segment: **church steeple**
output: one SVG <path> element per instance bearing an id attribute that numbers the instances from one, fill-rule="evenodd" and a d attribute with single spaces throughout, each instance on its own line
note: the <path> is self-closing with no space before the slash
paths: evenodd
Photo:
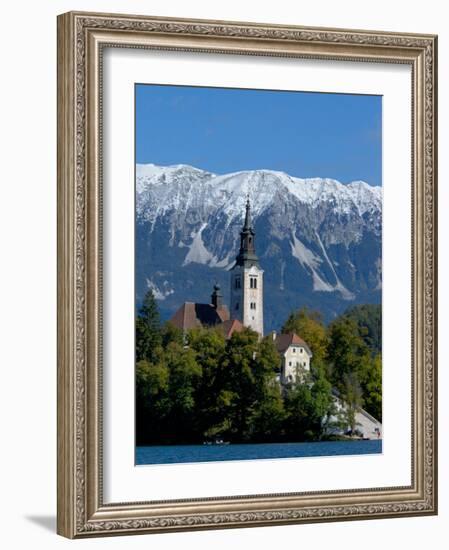
<path id="1" fill-rule="evenodd" d="M 263 271 L 260 266 L 259 262 L 255 249 L 255 232 L 252 225 L 251 212 L 251 205 L 248 197 L 246 204 L 246 209 L 244 223 L 240 235 L 240 248 L 234 265 L 231 270 L 231 319 L 238 319 L 244 326 L 249 327 L 258 333 L 262 338 L 263 334 Z"/>
<path id="2" fill-rule="evenodd" d="M 255 251 L 255 233 L 252 226 L 250 201 L 248 196 L 246 204 L 246 209 L 244 225 L 240 234 L 240 247 L 239 252 L 236 258 L 236 265 L 247 267 L 255 266 L 259 266 L 259 261 Z"/>
<path id="3" fill-rule="evenodd" d="M 249 230 L 252 228 L 251 217 L 250 205 L 249 196 L 247 197 L 246 208 L 245 221 L 243 229 L 245 232 L 245 230 Z"/>

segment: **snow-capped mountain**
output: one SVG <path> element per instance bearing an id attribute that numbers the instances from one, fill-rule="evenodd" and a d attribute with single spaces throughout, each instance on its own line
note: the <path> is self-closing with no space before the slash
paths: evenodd
<path id="1" fill-rule="evenodd" d="M 226 298 L 228 293 L 229 275 L 227 271 L 232 265 L 238 251 L 239 237 L 244 215 L 246 198 L 250 199 L 256 238 L 256 249 L 265 273 L 265 331 L 278 328 L 293 309 L 306 305 L 321 311 L 328 320 L 354 303 L 380 302 L 381 284 L 381 224 L 382 190 L 359 180 L 345 185 L 333 179 L 302 179 L 271 170 L 257 170 L 218 175 L 186 165 L 165 166 L 136 165 L 136 287 L 138 304 L 148 287 L 153 288 L 164 318 L 168 318 L 184 301 L 208 302 L 213 283 L 220 282 Z"/>

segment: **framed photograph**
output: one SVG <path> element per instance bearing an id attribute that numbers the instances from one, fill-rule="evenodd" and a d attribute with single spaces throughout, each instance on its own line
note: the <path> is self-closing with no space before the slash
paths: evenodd
<path id="1" fill-rule="evenodd" d="M 58 533 L 70 538 L 109 535 L 437 514 L 436 349 L 436 145 L 437 36 L 72 12 L 58 17 Z"/>

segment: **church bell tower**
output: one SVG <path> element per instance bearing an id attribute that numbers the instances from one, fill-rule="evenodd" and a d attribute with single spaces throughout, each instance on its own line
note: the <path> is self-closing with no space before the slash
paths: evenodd
<path id="1" fill-rule="evenodd" d="M 240 320 L 243 325 L 249 327 L 263 337 L 263 271 L 260 267 L 258 258 L 255 251 L 255 233 L 252 226 L 250 202 L 248 197 L 246 205 L 246 211 L 244 225 L 240 234 L 240 247 L 235 264 L 231 270 L 231 318 Z"/>

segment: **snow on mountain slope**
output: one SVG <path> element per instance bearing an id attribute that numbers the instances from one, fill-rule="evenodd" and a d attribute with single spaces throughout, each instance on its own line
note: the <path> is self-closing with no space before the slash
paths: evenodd
<path id="1" fill-rule="evenodd" d="M 192 292 L 205 293 L 212 280 L 220 280 L 227 292 L 227 270 L 232 267 L 238 247 L 246 200 L 250 198 L 253 221 L 256 231 L 256 249 L 265 272 L 266 288 L 274 308 L 285 299 L 284 310 L 290 307 L 291 296 L 301 295 L 303 301 L 335 313 L 343 302 L 380 299 L 381 275 L 379 268 L 381 257 L 382 189 L 360 181 L 344 184 L 329 178 L 299 178 L 273 170 L 257 170 L 218 175 L 187 165 L 161 166 L 139 163 L 136 167 L 136 286 L 138 295 L 143 296 L 149 280 L 153 286 L 169 285 L 170 295 L 164 297 L 164 307 L 173 308 L 182 301 L 193 299 Z M 199 281 L 196 275 L 200 267 L 203 280 Z"/>
<path id="2" fill-rule="evenodd" d="M 173 208 L 179 210 L 187 209 L 202 199 L 202 206 L 214 209 L 222 208 L 225 214 L 231 219 L 240 215 L 248 194 L 249 194 L 255 216 L 260 215 L 272 202 L 275 194 L 287 192 L 301 203 L 314 207 L 321 203 L 329 203 L 335 212 L 341 214 L 348 214 L 355 208 L 360 216 L 371 210 L 380 210 L 382 198 L 382 187 L 373 187 L 362 181 L 353 182 L 345 185 L 335 180 L 326 178 L 317 178 L 303 179 L 290 176 L 286 173 L 268 170 L 243 171 L 224 175 L 217 175 L 186 165 L 162 167 L 151 164 L 138 164 L 136 168 L 137 182 L 137 203 L 138 213 L 150 220 Z M 150 211 L 144 207 L 148 198 L 152 196 L 165 199 Z"/>

